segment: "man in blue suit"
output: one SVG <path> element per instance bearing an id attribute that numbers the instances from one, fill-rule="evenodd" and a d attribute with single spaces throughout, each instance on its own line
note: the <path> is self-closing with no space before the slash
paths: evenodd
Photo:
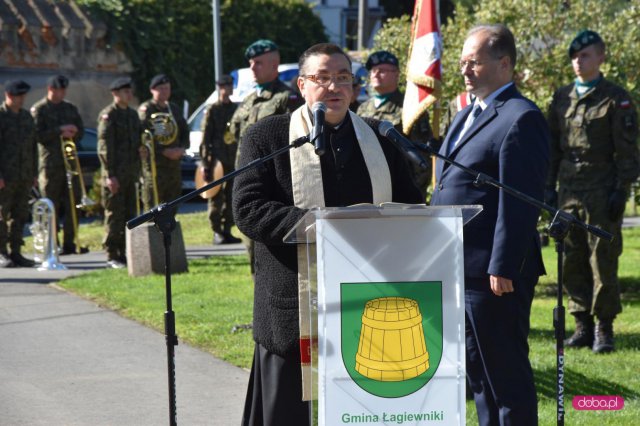
<path id="1" fill-rule="evenodd" d="M 483 205 L 483 211 L 464 228 L 464 242 L 467 373 L 476 404 L 480 425 L 537 425 L 537 404 L 533 373 L 528 357 L 529 316 L 536 283 L 540 275 L 545 273 L 536 226 L 539 210 L 490 185 L 474 185 L 474 177 L 438 159 L 436 166 L 436 185 L 431 205 Z M 503 25 L 476 26 L 469 32 L 461 54 L 460 69 L 468 92 L 476 96 L 475 102 L 456 115 L 440 152 L 465 166 L 488 175 L 537 199 L 542 199 L 548 164 L 549 133 L 544 116 L 533 102 L 523 97 L 514 86 L 513 74 L 517 56 L 513 34 Z"/>

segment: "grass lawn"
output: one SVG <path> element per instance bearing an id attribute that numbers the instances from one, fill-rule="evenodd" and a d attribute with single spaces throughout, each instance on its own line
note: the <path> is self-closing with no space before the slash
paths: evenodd
<path id="1" fill-rule="evenodd" d="M 211 244 L 213 236 L 208 220 L 206 211 L 197 213 L 179 214 L 177 219 L 180 223 L 183 233 L 184 242 L 187 246 Z M 98 251 L 102 250 L 102 241 L 105 233 L 102 219 L 92 218 L 91 223 L 82 224 L 79 229 L 79 237 L 80 245 L 88 247 L 92 251 Z M 32 237 L 26 237 L 25 242 L 26 249 L 23 252 L 29 256 L 32 252 Z"/>
<path id="2" fill-rule="evenodd" d="M 620 263 L 620 272 L 624 311 L 615 322 L 617 351 L 613 354 L 596 356 L 588 350 L 567 350 L 565 354 L 565 401 L 567 425 L 625 425 L 640 424 L 640 320 L 640 246 L 640 228 L 624 230 L 625 248 Z M 228 256 L 190 261 L 189 273 L 174 275 L 173 280 L 173 307 L 176 314 L 176 327 L 179 338 L 203 349 L 231 363 L 246 368 L 250 367 L 252 352 L 251 331 L 241 328 L 233 332 L 234 326 L 251 323 L 253 293 L 246 256 Z M 71 291 L 93 300 L 122 314 L 162 331 L 165 306 L 164 280 L 160 275 L 141 278 L 130 278 L 124 270 L 102 270 L 64 281 L 59 285 Z M 541 279 L 533 305 L 531 320 L 532 331 L 530 336 L 531 358 L 537 384 L 541 425 L 555 425 L 555 346 L 552 318 L 556 287 L 556 257 L 553 246 L 545 248 L 543 253 L 549 274 Z M 622 395 L 626 401 L 623 411 L 575 411 L 570 403 L 574 395 Z M 179 215 L 186 245 L 210 244 L 211 233 L 204 213 Z M 89 240 L 91 235 L 101 236 L 102 228 L 97 225 L 82 226 L 81 235 Z M 475 409 L 472 402 L 467 402 L 467 424 L 476 424 Z M 567 334 L 573 333 L 574 325 L 571 315 L 567 315 Z"/>

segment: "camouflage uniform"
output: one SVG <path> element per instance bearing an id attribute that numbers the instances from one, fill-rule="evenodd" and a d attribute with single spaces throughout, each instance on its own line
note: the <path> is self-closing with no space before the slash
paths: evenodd
<path id="1" fill-rule="evenodd" d="M 58 222 L 62 221 L 64 230 L 63 247 L 64 252 L 75 252 L 75 231 L 71 211 L 70 199 L 66 172 L 63 159 L 62 151 L 60 126 L 66 124 L 73 124 L 79 129 L 74 138 L 74 142 L 78 143 L 84 133 L 83 123 L 76 107 L 72 104 L 64 100 L 57 104 L 52 103 L 46 97 L 32 106 L 31 113 L 35 121 L 39 155 L 39 185 L 42 196 L 50 199 L 55 205 Z M 79 177 L 74 175 L 74 195 L 76 200 L 80 199 Z"/>
<path id="2" fill-rule="evenodd" d="M 402 109 L 404 97 L 400 91 L 396 90 L 387 96 L 386 100 L 376 107 L 376 98 L 372 97 L 365 102 L 361 104 L 357 111 L 359 116 L 372 118 L 391 122 L 398 131 L 402 133 Z M 413 127 L 410 132 L 409 139 L 416 142 L 423 143 L 427 143 L 432 136 L 432 131 L 429 122 L 429 117 L 426 112 Z M 432 164 L 430 156 L 426 153 L 422 153 L 429 167 L 426 170 L 412 164 L 414 171 L 414 178 L 418 187 L 425 198 L 427 189 L 431 182 L 432 170 Z"/>
<path id="3" fill-rule="evenodd" d="M 235 170 L 237 143 L 229 129 L 231 119 L 238 106 L 232 102 L 226 103 L 219 101 L 208 107 L 202 126 L 203 138 L 200 148 L 200 153 L 202 160 L 202 166 L 211 171 L 216 159 L 222 163 L 224 173 L 227 174 Z M 233 180 L 225 182 L 218 196 L 208 199 L 208 212 L 211 225 L 214 232 L 220 234 L 229 234 L 234 223 L 232 209 L 232 194 Z"/>
<path id="4" fill-rule="evenodd" d="M 638 134 L 637 114 L 629 96 L 622 88 L 602 78 L 598 83 L 580 97 L 576 92 L 574 83 L 556 90 L 549 111 L 549 123 L 551 131 L 551 164 L 547 184 L 548 188 L 554 188 L 557 181 L 559 185 L 558 201 L 560 208 L 573 214 L 579 219 L 612 233 L 615 237 L 612 243 L 601 240 L 579 228 L 573 226 L 566 240 L 566 255 L 564 263 L 564 284 L 569 294 L 569 311 L 574 314 L 588 313 L 602 319 L 613 319 L 622 310 L 617 276 L 618 258 L 622 251 L 621 227 L 622 215 L 611 217 L 611 195 L 618 191 L 628 193 L 630 184 L 638 177 L 639 169 L 637 140 Z"/>
<path id="5" fill-rule="evenodd" d="M 125 109 L 118 107 L 114 102 L 101 111 L 98 117 L 98 153 L 101 165 L 102 200 L 105 211 L 104 221 L 106 234 L 102 244 L 109 260 L 125 260 L 125 222 L 136 215 L 137 211 L 136 200 L 136 182 L 140 175 L 140 160 L 139 153 L 141 129 L 141 123 L 135 110 L 129 107 Z M 120 188 L 116 194 L 111 194 L 105 182 L 108 177 L 116 177 Z"/>
<path id="6" fill-rule="evenodd" d="M 0 253 L 6 254 L 7 243 L 9 245 L 12 253 L 19 253 L 23 244 L 23 229 L 29 218 L 29 207 L 28 200 L 30 191 L 36 175 L 36 158 L 35 126 L 33 119 L 27 110 L 21 109 L 16 115 L 4 102 L 0 107 L 0 170 L 0 177 L 5 183 L 4 189 L 0 189 Z"/>
<path id="7" fill-rule="evenodd" d="M 168 145 L 161 145 L 155 141 L 154 145 L 156 172 L 156 180 L 159 203 L 163 203 L 173 200 L 181 195 L 182 182 L 181 173 L 181 160 L 171 160 L 161 154 L 164 149 L 179 147 L 186 149 L 189 147 L 189 128 L 178 107 L 174 103 L 168 102 L 170 106 L 172 114 L 177 124 L 178 129 L 178 133 L 175 141 Z M 143 129 L 151 129 L 150 120 L 151 115 L 158 112 L 165 113 L 169 113 L 169 107 L 162 108 L 154 100 L 149 100 L 139 105 L 138 112 Z M 143 201 L 146 211 L 154 206 L 152 190 L 149 179 L 145 179 L 143 195 Z M 142 170 L 146 175 L 150 171 Z"/>
<path id="8" fill-rule="evenodd" d="M 231 120 L 230 127 L 231 132 L 238 144 L 237 149 L 235 165 L 237 169 L 244 135 L 249 126 L 266 117 L 291 112 L 302 104 L 298 95 L 294 92 L 285 84 L 278 79 L 264 86 L 259 94 L 257 90 L 246 97 L 241 104 L 236 110 Z M 243 237 L 249 253 L 250 265 L 252 273 L 254 272 L 254 259 L 253 242 Z"/>
<path id="9" fill-rule="evenodd" d="M 235 139 L 238 143 L 236 159 L 236 167 L 242 145 L 242 139 L 248 127 L 265 117 L 291 112 L 301 105 L 298 95 L 293 92 L 289 87 L 278 79 L 265 85 L 259 94 L 257 90 L 246 97 L 234 113 L 230 123 L 230 130 Z"/>

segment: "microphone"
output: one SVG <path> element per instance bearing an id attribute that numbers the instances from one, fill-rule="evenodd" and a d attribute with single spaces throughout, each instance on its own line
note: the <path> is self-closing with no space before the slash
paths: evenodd
<path id="1" fill-rule="evenodd" d="M 379 125 L 378 129 L 380 133 L 392 142 L 396 148 L 403 152 L 408 159 L 423 169 L 428 169 L 428 165 L 422 156 L 417 151 L 412 142 L 405 137 L 395 128 L 391 122 L 387 121 L 382 121 Z"/>
<path id="2" fill-rule="evenodd" d="M 314 143 L 315 149 L 315 153 L 320 156 L 325 153 L 325 134 L 324 130 L 325 114 L 327 108 L 325 104 L 321 102 L 317 102 L 312 105 L 311 110 L 313 115 L 313 119 L 314 125 L 310 135 L 310 140 Z"/>

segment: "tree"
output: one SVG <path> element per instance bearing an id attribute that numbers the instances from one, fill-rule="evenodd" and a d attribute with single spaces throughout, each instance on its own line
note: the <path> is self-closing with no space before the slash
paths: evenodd
<path id="1" fill-rule="evenodd" d="M 398 18 L 389 18 L 384 25 L 374 37 L 374 42 L 372 50 L 369 54 L 379 50 L 386 50 L 398 57 L 400 70 L 399 81 L 400 90 L 404 90 L 406 83 L 406 67 L 411 38 L 411 17 L 408 15 L 404 15 Z"/>
<path id="2" fill-rule="evenodd" d="M 136 84 L 136 94 L 141 100 L 148 97 L 148 82 L 156 74 L 162 72 L 167 74 L 174 80 L 172 100 L 179 102 L 186 98 L 194 105 L 201 103 L 214 88 L 212 25 L 211 1 L 175 0 L 75 0 L 85 6 L 107 24 L 108 32 L 107 39 L 112 47 L 122 49 L 130 59 L 134 68 L 133 77 Z M 299 54 L 310 45 L 327 40 L 322 23 L 313 13 L 310 6 L 302 0 L 224 0 L 221 6 L 221 29 L 224 73 L 229 73 L 233 69 L 248 66 L 243 53 L 251 42 L 261 38 L 269 38 L 280 45 L 283 61 L 297 61 Z"/>
<path id="3" fill-rule="evenodd" d="M 282 62 L 297 62 L 300 54 L 309 47 L 314 44 L 328 41 L 322 22 L 313 12 L 310 5 L 301 0 L 226 0 L 221 8 L 222 33 L 225 70 L 248 66 L 243 53 L 250 43 L 258 39 L 267 38 L 279 45 Z"/>

